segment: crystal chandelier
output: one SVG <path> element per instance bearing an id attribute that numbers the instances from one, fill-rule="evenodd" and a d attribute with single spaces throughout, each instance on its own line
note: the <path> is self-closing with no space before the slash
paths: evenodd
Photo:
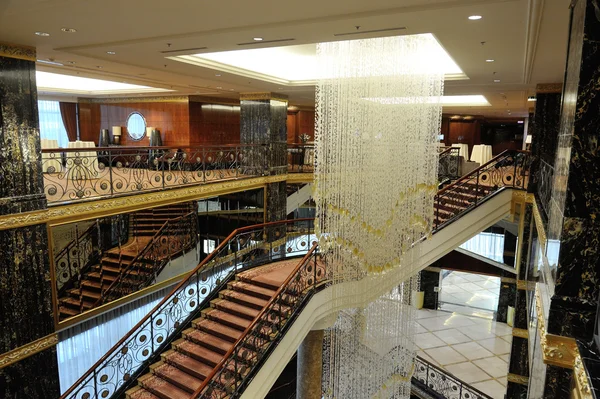
<path id="1" fill-rule="evenodd" d="M 370 298 L 383 280 L 394 281 L 397 288 L 363 308 L 342 310 L 336 325 L 327 332 L 324 371 L 325 397 L 351 399 L 408 397 L 414 359 L 413 337 L 414 311 L 410 293 L 415 290 L 415 264 L 412 260 L 418 253 L 418 242 L 431 231 L 433 212 L 433 195 L 437 189 L 437 137 L 440 131 L 443 72 L 434 55 L 440 47 L 430 34 L 318 44 L 317 59 L 321 75 L 316 88 L 316 145 L 315 200 L 317 204 L 317 229 L 321 250 L 326 258 L 333 287 L 332 307 L 339 308 L 343 297 L 350 295 Z"/>

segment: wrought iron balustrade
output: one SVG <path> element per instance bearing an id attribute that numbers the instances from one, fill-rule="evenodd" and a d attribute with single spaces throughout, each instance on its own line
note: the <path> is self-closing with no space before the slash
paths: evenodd
<path id="1" fill-rule="evenodd" d="M 66 291 L 76 285 L 84 272 L 96 261 L 100 260 L 101 251 L 99 247 L 99 233 L 98 220 L 80 234 L 75 225 L 75 238 L 71 241 L 54 256 L 56 286 L 59 297 L 62 297 Z"/>
<path id="2" fill-rule="evenodd" d="M 288 172 L 303 173 L 310 173 L 314 171 L 315 148 L 314 144 L 288 144 L 287 151 L 287 156 Z"/>
<path id="3" fill-rule="evenodd" d="M 117 278 L 106 289 L 101 291 L 101 296 L 93 306 L 96 307 L 140 290 L 152 284 L 164 267 L 170 260 L 195 246 L 198 241 L 198 225 L 197 212 L 191 212 L 181 217 L 167 220 L 145 246 L 129 264 L 119 263 L 120 272 Z M 101 274 L 101 286 L 103 287 L 104 278 Z"/>
<path id="4" fill-rule="evenodd" d="M 301 310 L 308 299 L 315 293 L 317 288 L 325 279 L 326 274 L 324 261 L 319 258 L 318 245 L 315 241 L 311 249 L 277 291 L 273 297 L 247 328 L 220 362 L 207 377 L 202 384 L 193 394 L 191 398 L 216 399 L 235 398 L 240 396 L 259 365 L 277 344 L 279 340 Z"/>
<path id="5" fill-rule="evenodd" d="M 526 190 L 529 181 L 531 157 L 529 151 L 508 150 L 503 152 L 467 175 L 438 191 L 434 198 L 435 213 L 434 218 L 434 229 L 438 230 L 445 225 L 452 222 L 464 213 L 475 207 L 501 190 L 507 188 Z"/>
<path id="6" fill-rule="evenodd" d="M 449 180 L 457 180 L 460 176 L 460 159 L 459 154 L 460 148 L 454 147 L 447 147 L 440 152 L 439 155 L 438 182 L 443 182 Z"/>
<path id="7" fill-rule="evenodd" d="M 451 374 L 437 367 L 423 359 L 417 356 L 415 359 L 415 370 L 412 379 L 413 384 L 424 389 L 433 391 L 444 398 L 451 399 L 492 399 L 491 397 L 458 379 Z"/>
<path id="8" fill-rule="evenodd" d="M 208 305 L 216 293 L 240 272 L 256 266 L 295 256 L 305 255 L 315 240 L 312 219 L 296 219 L 251 226 L 238 229 L 233 232 L 212 252 L 168 295 L 118 342 L 71 387 L 60 398 L 95 399 L 115 397 L 122 395 L 132 382 L 147 371 L 147 367 L 158 359 L 160 354 Z"/>
<path id="9" fill-rule="evenodd" d="M 241 145 L 232 145 L 189 147 L 104 147 L 57 149 L 42 149 L 42 165 L 45 194 L 50 205 L 114 196 L 132 194 L 225 180 L 262 176 L 268 173 L 267 162 L 269 154 L 269 147 L 265 145 Z"/>

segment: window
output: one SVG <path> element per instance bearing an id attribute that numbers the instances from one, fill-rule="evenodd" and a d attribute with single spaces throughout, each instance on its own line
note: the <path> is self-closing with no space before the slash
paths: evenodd
<path id="1" fill-rule="evenodd" d="M 38 107 L 41 139 L 56 140 L 59 147 L 67 147 L 69 141 L 66 130 L 64 126 L 58 101 L 44 101 L 40 100 L 38 103 Z"/>

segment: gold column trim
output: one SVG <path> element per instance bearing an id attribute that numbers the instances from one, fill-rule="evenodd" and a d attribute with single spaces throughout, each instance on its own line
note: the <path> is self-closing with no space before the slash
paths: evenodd
<path id="1" fill-rule="evenodd" d="M 574 373 L 575 389 L 581 399 L 591 399 L 594 397 L 592 395 L 588 377 L 581 359 L 581 356 L 578 354 L 574 362 Z"/>
<path id="2" fill-rule="evenodd" d="M 506 277 L 501 277 L 501 283 L 510 283 L 514 284 L 518 281 L 514 278 Z"/>
<path id="3" fill-rule="evenodd" d="M 528 339 L 529 335 L 528 331 L 527 329 L 515 328 L 513 326 L 512 332 L 512 336 L 521 338 Z"/>
<path id="4" fill-rule="evenodd" d="M 562 84 L 560 83 L 545 83 L 543 84 L 537 84 L 536 87 L 536 93 L 562 93 Z"/>
<path id="5" fill-rule="evenodd" d="M 0 56 L 10 58 L 19 59 L 36 62 L 36 49 L 35 47 L 19 45 L 2 42 L 0 42 Z"/>
<path id="6" fill-rule="evenodd" d="M 535 297 L 536 303 L 535 303 L 537 315 L 538 326 L 538 330 L 540 337 L 540 344 L 542 349 L 543 359 L 544 363 L 556 366 L 570 369 L 574 368 L 575 359 L 579 354 L 576 342 L 573 338 L 556 335 L 547 333 L 544 318 L 543 306 L 539 290 L 536 290 Z"/>
<path id="7" fill-rule="evenodd" d="M 540 243 L 543 247 L 545 249 L 547 241 L 546 231 L 545 231 L 543 223 L 539 209 L 537 205 L 534 201 L 533 206 L 533 213 L 539 240 Z"/>
<path id="8" fill-rule="evenodd" d="M 270 92 L 248 92 L 244 93 L 240 93 L 240 101 L 247 100 L 275 100 L 279 101 L 288 102 L 288 96 L 280 93 Z"/>
<path id="9" fill-rule="evenodd" d="M 523 376 L 511 373 L 507 373 L 507 381 L 510 382 L 522 385 L 528 385 L 528 378 L 527 376 Z"/>
<path id="10" fill-rule="evenodd" d="M 144 103 L 157 102 L 161 103 L 174 102 L 188 102 L 189 100 L 188 96 L 153 96 L 149 97 L 122 97 L 100 98 L 78 98 L 78 102 L 83 103 L 109 103 L 113 104 L 118 103 Z"/>
<path id="11" fill-rule="evenodd" d="M 1 369 L 40 352 L 57 344 L 58 342 L 58 334 L 52 334 L 47 336 L 46 336 L 22 346 L 0 355 L 0 369 Z"/>
<path id="12" fill-rule="evenodd" d="M 211 183 L 201 185 L 141 194 L 137 194 L 119 197 L 96 200 L 53 207 L 43 210 L 0 216 L 0 230 L 10 229 L 45 223 L 55 225 L 95 218 L 101 216 L 109 216 L 126 212 L 131 212 L 149 208 L 205 198 L 243 190 L 260 188 L 267 184 L 286 180 L 287 175 L 277 175 Z"/>
<path id="13" fill-rule="evenodd" d="M 291 173 L 287 175 L 287 182 L 292 184 L 297 183 L 310 183 L 314 181 L 314 174 L 312 173 Z"/>
<path id="14" fill-rule="evenodd" d="M 517 289 L 520 290 L 529 290 L 531 291 L 535 290 L 535 282 L 529 282 L 525 280 L 517 280 Z"/>

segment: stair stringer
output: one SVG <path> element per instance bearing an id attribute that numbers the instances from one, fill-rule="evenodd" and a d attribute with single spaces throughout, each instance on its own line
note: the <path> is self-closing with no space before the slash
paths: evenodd
<path id="1" fill-rule="evenodd" d="M 286 215 L 288 215 L 298 208 L 308 200 L 312 197 L 313 186 L 312 182 L 302 187 L 301 189 L 287 197 L 287 201 L 286 210 L 287 211 Z"/>
<path id="2" fill-rule="evenodd" d="M 401 282 L 390 277 L 391 272 L 381 275 L 367 277 L 368 289 L 364 288 L 365 281 L 344 283 L 340 292 L 347 295 L 342 297 L 337 295 L 334 306 L 332 298 L 335 287 L 331 286 L 319 292 L 313 296 L 284 335 L 281 340 L 241 395 L 241 399 L 256 399 L 265 397 L 310 330 L 323 319 L 327 318 L 343 309 L 364 307 L 386 293 L 390 291 Z M 496 223 L 511 212 L 512 195 L 515 190 L 509 189 L 504 189 L 484 203 L 465 214 L 459 219 L 444 228 L 422 244 L 415 271 L 419 271 L 456 248 L 465 241 Z M 368 295 L 352 295 L 353 292 L 368 292 Z"/>

